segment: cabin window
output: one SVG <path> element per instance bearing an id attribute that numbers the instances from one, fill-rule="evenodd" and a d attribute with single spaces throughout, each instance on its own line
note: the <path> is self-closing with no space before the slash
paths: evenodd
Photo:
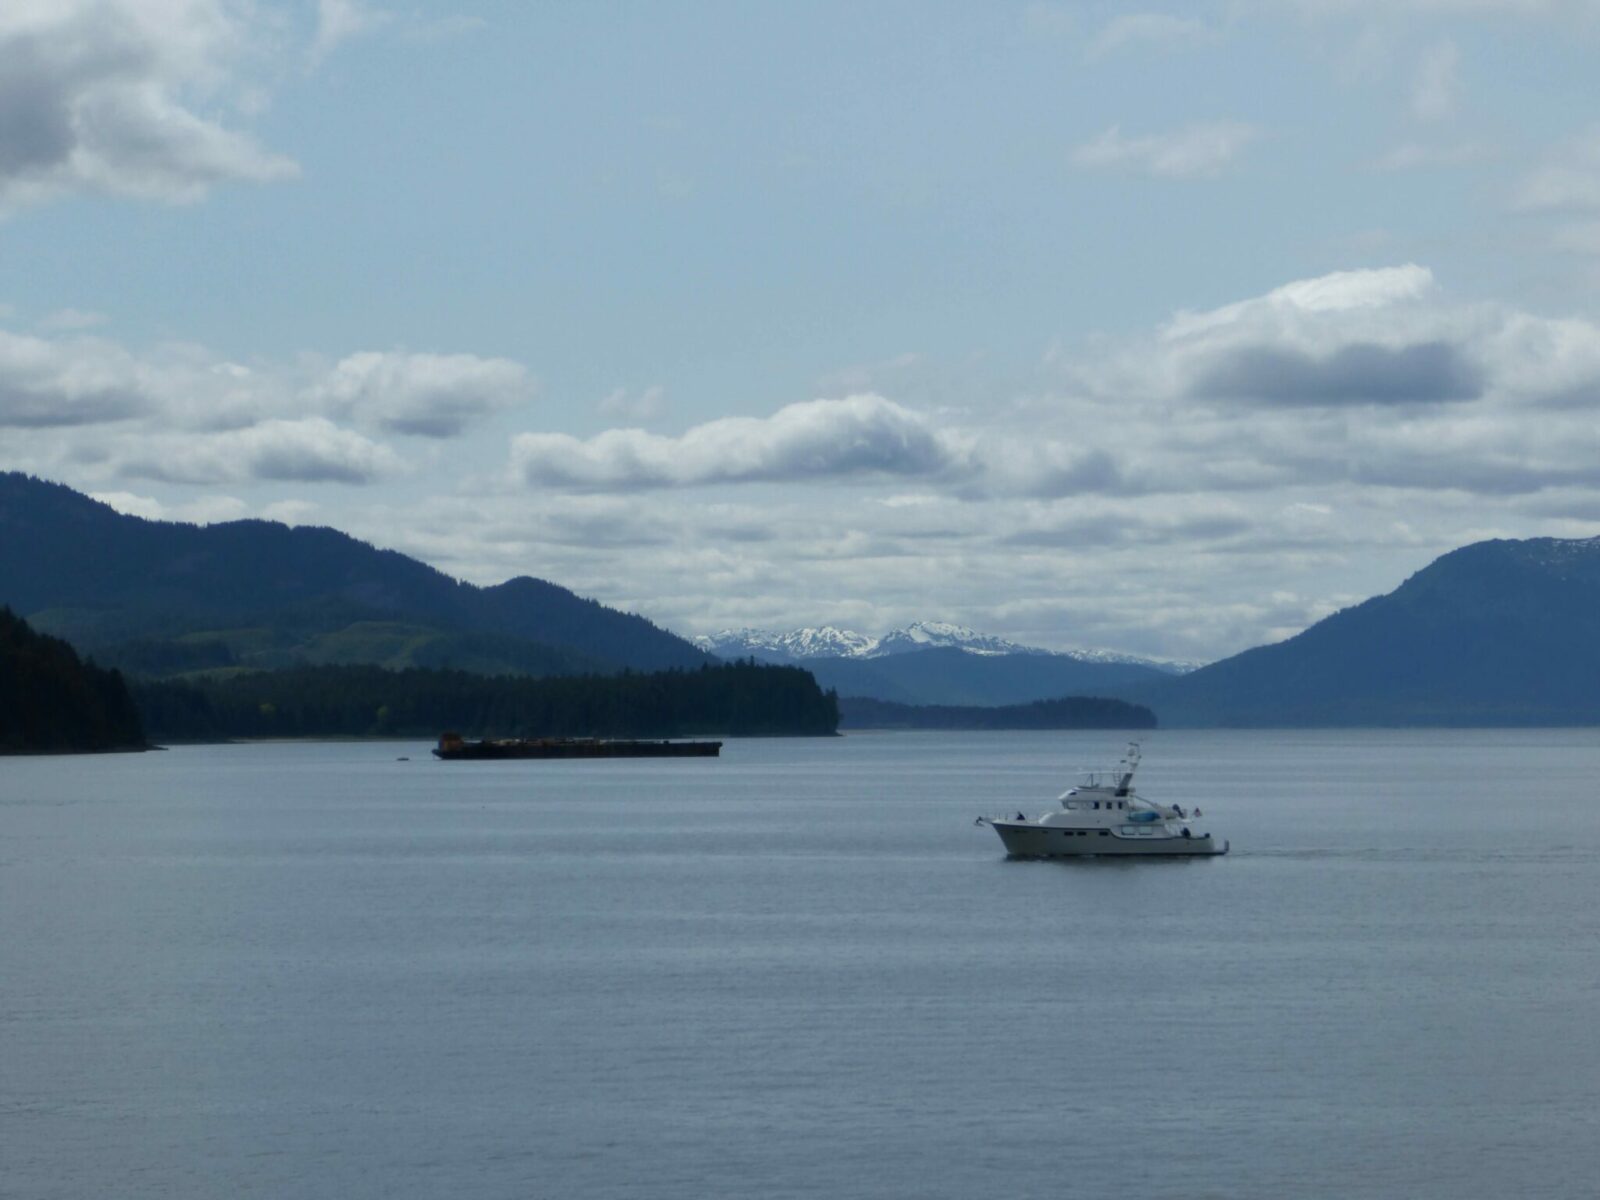
<path id="1" fill-rule="evenodd" d="M 1093 809 L 1098 810 L 1100 806 L 1099 801 L 1094 801 L 1092 805 Z"/>
<path id="2" fill-rule="evenodd" d="M 1103 829 L 1098 831 L 1099 836 L 1109 836 L 1109 831 Z"/>

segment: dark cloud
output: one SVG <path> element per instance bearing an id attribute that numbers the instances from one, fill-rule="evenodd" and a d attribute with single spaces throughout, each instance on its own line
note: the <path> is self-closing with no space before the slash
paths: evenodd
<path id="1" fill-rule="evenodd" d="M 1046 526 L 1024 530 L 1001 538 L 1002 544 L 1027 548 L 1083 548 L 1146 544 L 1207 542 L 1234 537 L 1254 527 L 1253 522 L 1239 517 L 1215 515 L 1165 522 L 1153 522 L 1134 516 L 1097 515 L 1074 517 Z"/>
<path id="2" fill-rule="evenodd" d="M 0 207 L 75 190 L 93 190 L 173 200 L 195 200 L 212 184 L 231 179 L 269 180 L 295 174 L 293 162 L 261 150 L 248 138 L 187 107 L 180 98 L 196 80 L 210 81 L 246 33 L 246 18 L 214 0 L 166 13 L 133 0 L 57 0 L 11 12 L 0 2 Z"/>
<path id="3" fill-rule="evenodd" d="M 1300 351 L 1267 346 L 1247 347 L 1220 353 L 1191 385 L 1189 394 L 1203 398 L 1236 399 L 1285 406 L 1314 406 L 1430 404 L 1475 399 L 1484 389 L 1483 372 L 1450 343 L 1434 341 L 1396 348 L 1370 343 L 1351 344 L 1321 359 Z"/>
<path id="4" fill-rule="evenodd" d="M 12 178 L 52 167 L 67 159 L 76 140 L 68 100 L 71 93 L 70 81 L 46 58 L 45 47 L 38 38 L 16 38 L 0 41 L 0 179 Z"/>
<path id="5" fill-rule="evenodd" d="M 63 389 L 32 387 L 0 378 L 0 427 L 27 428 L 75 427 L 125 419 L 139 414 L 147 408 L 144 398 L 132 390 L 108 387 L 74 394 Z"/>
<path id="6" fill-rule="evenodd" d="M 1377 460 L 1352 463 L 1348 476 L 1355 483 L 1434 490 L 1458 490 L 1483 495 L 1504 496 L 1527 495 L 1553 488 L 1574 486 L 1589 487 L 1600 486 L 1600 464 L 1576 468 L 1557 467 L 1539 462 L 1520 462 L 1490 459 L 1482 456 L 1439 457 L 1415 457 L 1394 455 Z"/>

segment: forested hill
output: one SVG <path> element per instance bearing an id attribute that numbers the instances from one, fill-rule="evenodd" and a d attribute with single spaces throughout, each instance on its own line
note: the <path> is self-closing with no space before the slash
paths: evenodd
<path id="1" fill-rule="evenodd" d="M 36 753 L 144 749 L 146 745 L 141 720 L 120 674 L 83 663 L 68 643 L 36 632 L 7 608 L 0 608 L 0 753 Z"/>
<path id="2" fill-rule="evenodd" d="M 473 737 L 557 736 L 664 737 L 704 734 L 741 736 L 830 735 L 836 731 L 839 716 L 835 698 L 799 668 L 740 663 L 652 673 L 536 679 L 510 676 L 487 678 L 462 672 L 416 669 L 397 672 L 362 666 L 300 668 L 186 682 L 141 681 L 134 688 L 152 736 L 165 740 L 208 740 L 238 737 L 357 736 L 435 736 L 448 729 Z"/>
<path id="3" fill-rule="evenodd" d="M 378 549 L 338 531 L 251 520 L 205 526 L 153 521 L 126 515 L 64 486 L 12 472 L 0 474 L 0 600 L 41 628 L 111 661 L 182 664 L 192 655 L 248 666 L 281 666 L 299 662 L 369 662 L 547 674 L 698 666 L 711 660 L 705 653 L 641 617 L 616 611 L 544 580 L 522 577 L 488 588 L 463 583 L 396 551 Z"/>
<path id="4" fill-rule="evenodd" d="M 1600 724 L 1600 538 L 1483 541 L 1446 553 L 1391 592 L 1342 611 L 1283 642 L 1254 649 L 1158 685 L 1113 693 L 1154 706 L 1165 725 L 1302 726 L 1510 726 Z"/>

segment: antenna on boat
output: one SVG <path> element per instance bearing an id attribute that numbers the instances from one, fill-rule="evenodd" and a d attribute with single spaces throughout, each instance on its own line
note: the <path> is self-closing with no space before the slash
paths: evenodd
<path id="1" fill-rule="evenodd" d="M 1141 754 L 1139 741 L 1130 741 L 1128 748 L 1119 766 L 1116 795 L 1123 796 L 1130 794 L 1133 777 L 1139 763 Z"/>

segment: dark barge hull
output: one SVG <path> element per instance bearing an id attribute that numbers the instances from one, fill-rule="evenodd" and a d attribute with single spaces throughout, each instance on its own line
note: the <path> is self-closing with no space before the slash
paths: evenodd
<path id="1" fill-rule="evenodd" d="M 722 743 L 718 741 L 668 741 L 550 738 L 473 741 L 453 741 L 434 748 L 432 754 L 443 760 L 568 759 L 668 757 L 718 757 Z"/>

